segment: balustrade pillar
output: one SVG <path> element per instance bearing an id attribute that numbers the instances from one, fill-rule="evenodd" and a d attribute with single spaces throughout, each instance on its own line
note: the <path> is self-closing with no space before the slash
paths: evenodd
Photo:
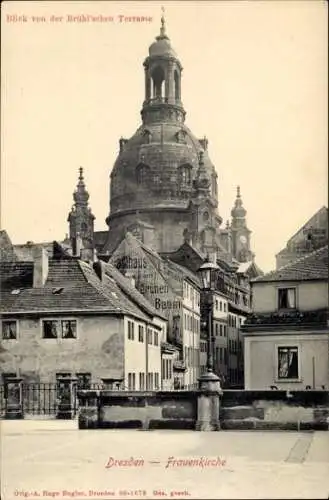
<path id="1" fill-rule="evenodd" d="M 70 419 L 74 418 L 77 410 L 77 379 L 74 377 L 68 377 L 64 376 L 57 379 L 57 395 L 58 401 L 57 412 L 56 419 Z"/>
<path id="2" fill-rule="evenodd" d="M 5 413 L 5 419 L 20 419 L 24 418 L 23 411 L 23 405 L 22 382 L 22 378 L 16 377 L 6 377 L 4 391 L 5 389 L 5 398 L 6 402 Z"/>

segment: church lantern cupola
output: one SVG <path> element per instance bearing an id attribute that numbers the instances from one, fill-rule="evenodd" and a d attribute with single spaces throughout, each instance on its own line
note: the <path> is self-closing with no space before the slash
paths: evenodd
<path id="1" fill-rule="evenodd" d="M 182 66 L 174 49 L 172 48 L 170 40 L 166 32 L 164 13 L 161 18 L 161 24 L 160 33 L 156 38 L 149 48 L 149 56 L 144 60 L 145 80 L 145 98 L 141 114 L 144 125 L 161 120 L 166 115 L 173 119 L 183 123 L 185 119 L 185 112 L 182 105 L 181 98 L 181 82 Z"/>

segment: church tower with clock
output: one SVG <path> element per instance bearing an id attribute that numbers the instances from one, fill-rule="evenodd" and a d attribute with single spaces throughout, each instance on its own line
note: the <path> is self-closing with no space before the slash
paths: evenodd
<path id="1" fill-rule="evenodd" d="M 237 190 L 237 195 L 233 209 L 231 211 L 232 221 L 231 226 L 232 248 L 232 252 L 235 259 L 240 262 L 247 262 L 253 259 L 254 255 L 250 249 L 250 239 L 251 231 L 247 228 L 246 218 L 247 212 L 243 205 L 240 191 L 240 187 L 238 185 Z"/>

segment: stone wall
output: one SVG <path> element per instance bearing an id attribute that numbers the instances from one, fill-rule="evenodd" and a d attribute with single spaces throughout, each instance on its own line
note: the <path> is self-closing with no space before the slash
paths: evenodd
<path id="1" fill-rule="evenodd" d="M 328 430 L 329 424 L 329 391 L 278 391 L 274 390 L 268 391 L 233 391 L 228 390 L 223 392 L 222 403 L 220 410 L 221 429 L 256 429 L 260 430 L 271 429 L 294 430 Z"/>
<path id="2" fill-rule="evenodd" d="M 197 417 L 197 393 L 190 391 L 133 392 L 105 391 L 79 391 L 80 406 L 79 419 L 79 428 L 131 428 L 154 429 L 195 429 Z"/>
<path id="3" fill-rule="evenodd" d="M 116 391 L 79 391 L 80 406 L 79 417 L 79 429 L 96 428 L 176 429 L 197 429 L 201 417 L 198 412 L 200 398 L 209 398 L 209 407 L 213 406 L 214 398 L 219 397 L 221 402 L 218 416 L 221 429 L 254 430 L 329 430 L 329 393 L 325 391 L 296 391 L 291 393 L 284 391 L 242 391 L 226 390 L 220 395 L 205 391 L 120 392 Z"/>

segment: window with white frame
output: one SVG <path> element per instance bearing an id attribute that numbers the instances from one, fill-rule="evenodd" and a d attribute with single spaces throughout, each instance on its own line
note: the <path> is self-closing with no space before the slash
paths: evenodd
<path id="1" fill-rule="evenodd" d="M 139 325 L 138 330 L 138 338 L 139 342 L 144 342 L 144 327 L 141 325 Z"/>
<path id="2" fill-rule="evenodd" d="M 288 347 L 284 346 L 285 347 L 278 347 L 278 379 L 298 379 L 299 374 L 298 373 L 298 366 L 299 362 L 298 357 L 298 346 L 292 346 Z"/>
<path id="3" fill-rule="evenodd" d="M 148 344 L 152 345 L 152 329 L 148 328 L 147 330 Z"/>
<path id="4" fill-rule="evenodd" d="M 278 290 L 278 309 L 295 309 L 296 307 L 296 289 L 294 288 L 281 288 L 279 289 Z"/>
<path id="5" fill-rule="evenodd" d="M 42 323 L 42 330 L 43 338 L 48 339 L 54 339 L 59 337 L 59 321 L 55 320 L 44 320 Z"/>
<path id="6" fill-rule="evenodd" d="M 67 339 L 75 339 L 76 337 L 76 320 L 62 320 L 61 323 L 61 332 L 62 338 Z"/>
<path id="7" fill-rule="evenodd" d="M 154 380 L 155 390 L 159 390 L 159 373 L 154 373 Z"/>
<path id="8" fill-rule="evenodd" d="M 141 390 L 145 390 L 145 374 L 143 373 L 139 373 L 139 389 Z"/>
<path id="9" fill-rule="evenodd" d="M 134 340 L 134 324 L 133 322 L 128 320 L 128 339 L 133 340 Z"/>
<path id="10" fill-rule="evenodd" d="M 15 320 L 3 320 L 2 323 L 2 339 L 6 340 L 17 339 L 17 321 Z"/>
<path id="11" fill-rule="evenodd" d="M 148 373 L 147 378 L 147 389 L 149 390 L 153 390 L 153 373 Z"/>
<path id="12" fill-rule="evenodd" d="M 157 346 L 159 345 L 158 334 L 158 332 L 156 331 L 154 331 L 154 345 Z"/>
<path id="13" fill-rule="evenodd" d="M 72 319 L 58 320 L 48 319 L 50 320 L 42 320 L 42 337 L 46 339 L 54 339 L 58 338 L 67 339 L 77 339 L 77 321 Z"/>
<path id="14" fill-rule="evenodd" d="M 128 373 L 128 390 L 135 390 L 135 385 L 136 381 L 135 377 L 135 373 Z"/>

